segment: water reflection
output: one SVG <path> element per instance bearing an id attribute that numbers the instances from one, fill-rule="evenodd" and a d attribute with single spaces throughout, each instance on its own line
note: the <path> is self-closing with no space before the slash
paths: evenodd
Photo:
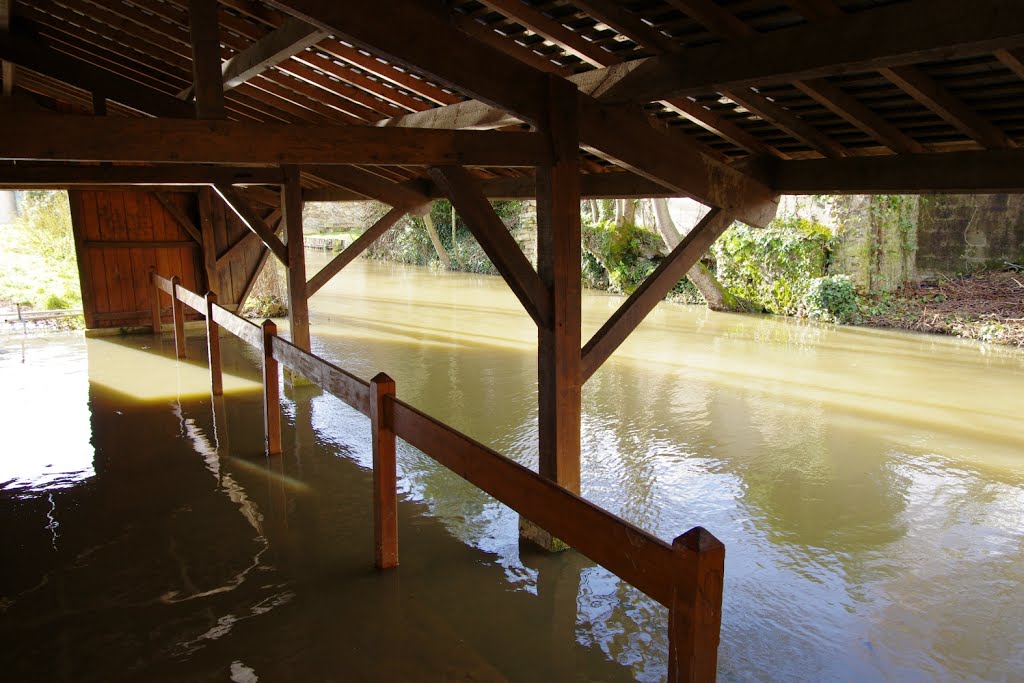
<path id="1" fill-rule="evenodd" d="M 1005 591 L 1020 591 L 1024 549 L 1019 501 L 1024 492 L 1024 438 L 1021 428 L 1024 355 L 957 340 L 709 312 L 691 307 L 661 306 L 584 389 L 584 495 L 667 540 L 698 523 L 720 536 L 728 548 L 721 673 L 726 680 L 872 680 L 999 679 L 1023 669 L 1021 604 Z M 534 464 L 536 439 L 534 331 L 518 304 L 497 280 L 358 261 L 311 302 L 319 352 L 368 377 L 383 369 L 396 379 L 399 396 L 525 464 Z M 578 596 L 577 637 L 631 667 L 638 680 L 657 680 L 665 669 L 664 611 L 596 567 L 583 567 Z M 424 501 L 458 538 L 494 553 L 511 582 L 536 593 L 541 578 L 518 555 L 513 514 L 412 451 L 400 453 L 403 484 L 412 497 Z M 585 338 L 619 305 L 620 298 L 588 294 L 584 309 Z M 343 419 L 334 417 L 323 423 L 325 438 Z M 949 513 L 964 508 L 976 510 L 968 521 Z"/>

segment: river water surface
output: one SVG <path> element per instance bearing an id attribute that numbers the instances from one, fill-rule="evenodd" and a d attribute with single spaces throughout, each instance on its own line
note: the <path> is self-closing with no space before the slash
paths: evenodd
<path id="1" fill-rule="evenodd" d="M 380 678 L 468 680 L 661 680 L 666 666 L 665 610 L 571 551 L 551 558 L 520 552 L 516 515 L 407 446 L 399 452 L 403 507 L 401 585 L 366 572 L 366 420 L 331 397 L 300 390 L 287 399 L 284 464 L 270 467 L 258 457 L 260 433 L 256 355 L 226 340 L 230 387 L 225 401 L 210 403 L 200 362 L 174 363 L 166 340 L 141 339 L 29 342 L 22 351 L 7 339 L 1 361 L 5 415 L 22 415 L 32 431 L 12 439 L 18 453 L 56 442 L 46 463 L 4 457 L 0 475 L 6 519 L 26 520 L 4 547 L 22 547 L 23 558 L 0 587 L 0 634 L 16 642 L 83 637 L 68 620 L 107 612 L 111 600 L 121 611 L 101 621 L 110 640 L 145 632 L 167 652 L 162 671 L 211 673 L 230 665 L 232 680 L 379 678 L 357 668 L 339 676 L 332 641 L 395 664 L 371 631 L 409 623 L 403 644 L 418 668 Z M 667 540 L 699 523 L 727 546 L 720 680 L 745 681 L 1024 681 L 1024 353 L 946 338 L 821 325 L 777 318 L 712 313 L 701 307 L 662 304 L 584 388 L 582 495 Z M 523 464 L 536 463 L 536 344 L 533 324 L 500 279 L 357 260 L 310 300 L 315 352 L 366 379 L 383 370 L 396 380 L 398 396 Z M 584 340 L 617 308 L 622 298 L 587 292 L 584 299 Z M 61 655 L 83 671 L 76 645 L 34 646 L 60 673 Z M 43 404 L 69 417 L 41 438 L 33 407 Z M 87 540 L 84 526 L 109 524 L 106 541 Z M 126 548 L 147 559 L 143 570 L 123 567 Z M 145 642 L 134 644 L 135 661 L 150 656 Z M 150 586 L 130 583 L 152 575 L 166 577 Z M 183 608 L 190 602 L 207 611 L 204 619 Z M 59 393 L 38 388 L 46 380 L 63 387 Z M 311 253 L 310 273 L 327 258 Z M 478 622 L 459 614 L 489 611 Z M 40 624 L 25 632 L 30 613 Z M 201 358 L 202 338 L 190 350 Z"/>

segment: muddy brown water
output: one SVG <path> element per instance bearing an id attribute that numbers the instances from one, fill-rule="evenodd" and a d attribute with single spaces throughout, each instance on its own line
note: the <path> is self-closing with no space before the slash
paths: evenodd
<path id="1" fill-rule="evenodd" d="M 257 355 L 226 339 L 227 396 L 212 402 L 202 361 L 175 362 L 171 340 L 142 337 L 1 339 L 0 548 L 0 660 L 5 680 L 661 680 L 665 670 L 665 611 L 574 552 L 548 558 L 520 548 L 515 514 L 401 443 L 400 570 L 382 576 L 372 571 L 368 420 L 331 397 L 306 388 L 285 395 L 283 458 L 263 458 Z M 662 305 L 584 389 L 583 494 L 666 540 L 700 523 L 726 542 L 727 555 L 720 681 L 1022 681 L 1024 669 L 1024 354 L 946 338 L 817 325 L 764 317 L 715 314 L 698 307 Z M 535 334 L 529 319 L 499 279 L 357 260 L 311 300 L 315 352 L 364 377 L 388 371 L 403 399 L 521 462 L 536 464 Z M 584 309 L 585 339 L 616 308 L 621 298 L 588 292 Z M 196 336 L 189 350 L 201 359 L 205 343 Z M 328 256 L 310 253 L 311 272 Z"/>

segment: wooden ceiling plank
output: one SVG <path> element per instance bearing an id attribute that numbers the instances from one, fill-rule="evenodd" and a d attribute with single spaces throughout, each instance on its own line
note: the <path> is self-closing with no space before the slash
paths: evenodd
<path id="1" fill-rule="evenodd" d="M 101 92 L 107 97 L 140 112 L 156 116 L 186 117 L 192 114 L 192 107 L 167 94 L 151 89 L 144 85 L 50 48 L 40 43 L 12 34 L 0 34 L 0 55 L 3 59 L 91 92 Z"/>
<path id="2" fill-rule="evenodd" d="M 373 174 L 353 166 L 303 166 L 304 171 L 359 194 L 367 198 L 384 202 L 398 208 L 403 208 L 407 212 L 419 215 L 425 204 L 428 209 L 433 198 L 408 186 L 384 180 Z"/>
<path id="3" fill-rule="evenodd" d="M 738 88 L 734 90 L 728 89 L 720 89 L 721 94 L 769 122 L 828 158 L 841 158 L 849 155 L 848 151 L 840 144 L 791 111 L 750 88 Z"/>
<path id="4" fill-rule="evenodd" d="M 665 55 L 640 61 L 608 90 L 604 99 L 614 102 L 644 102 L 726 88 L 749 87 L 913 64 L 931 60 L 975 55 L 1024 45 L 1024 3 L 1008 0 L 978 0 L 969 4 L 958 0 L 912 0 L 902 3 L 751 37 L 739 45 L 731 43 L 688 50 L 684 55 Z"/>
<path id="5" fill-rule="evenodd" d="M 1016 142 L 1004 132 L 953 95 L 940 84 L 919 69 L 895 67 L 881 70 L 883 75 L 962 133 L 987 149 L 1003 149 L 1017 146 Z"/>
<path id="6" fill-rule="evenodd" d="M 824 79 L 815 79 L 807 81 L 794 81 L 793 85 L 813 99 L 895 152 L 904 153 L 921 153 L 925 151 L 924 146 L 884 119 L 858 100 Z"/>

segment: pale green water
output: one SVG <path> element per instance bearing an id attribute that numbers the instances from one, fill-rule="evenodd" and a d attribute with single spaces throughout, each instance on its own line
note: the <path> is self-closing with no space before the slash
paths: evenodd
<path id="1" fill-rule="evenodd" d="M 258 406 L 256 353 L 226 342 L 230 394 L 211 406 L 201 362 L 175 363 L 169 341 L 144 337 L 89 341 L 0 339 L 0 410 L 6 442 L 0 457 L 0 515 L 6 560 L 0 575 L 0 668 L 17 680 L 620 680 L 660 680 L 665 670 L 665 611 L 576 554 L 521 558 L 515 515 L 414 451 L 400 449 L 402 569 L 389 579 L 369 571 L 368 480 L 369 446 L 366 420 L 331 397 L 302 392 L 285 400 L 285 456 L 271 466 L 259 455 L 262 424 Z M 1024 354 L 946 339 L 707 312 L 697 307 L 662 305 L 584 389 L 583 495 L 668 540 L 698 523 L 726 542 L 727 562 L 720 680 L 781 681 L 1024 681 Z M 400 397 L 524 463 L 535 460 L 535 331 L 502 281 L 357 260 L 311 300 L 315 351 L 366 378 L 385 370 L 396 380 Z M 616 308 L 619 298 L 586 294 L 585 338 Z M 201 359 L 204 341 L 196 338 L 190 350 Z"/>

